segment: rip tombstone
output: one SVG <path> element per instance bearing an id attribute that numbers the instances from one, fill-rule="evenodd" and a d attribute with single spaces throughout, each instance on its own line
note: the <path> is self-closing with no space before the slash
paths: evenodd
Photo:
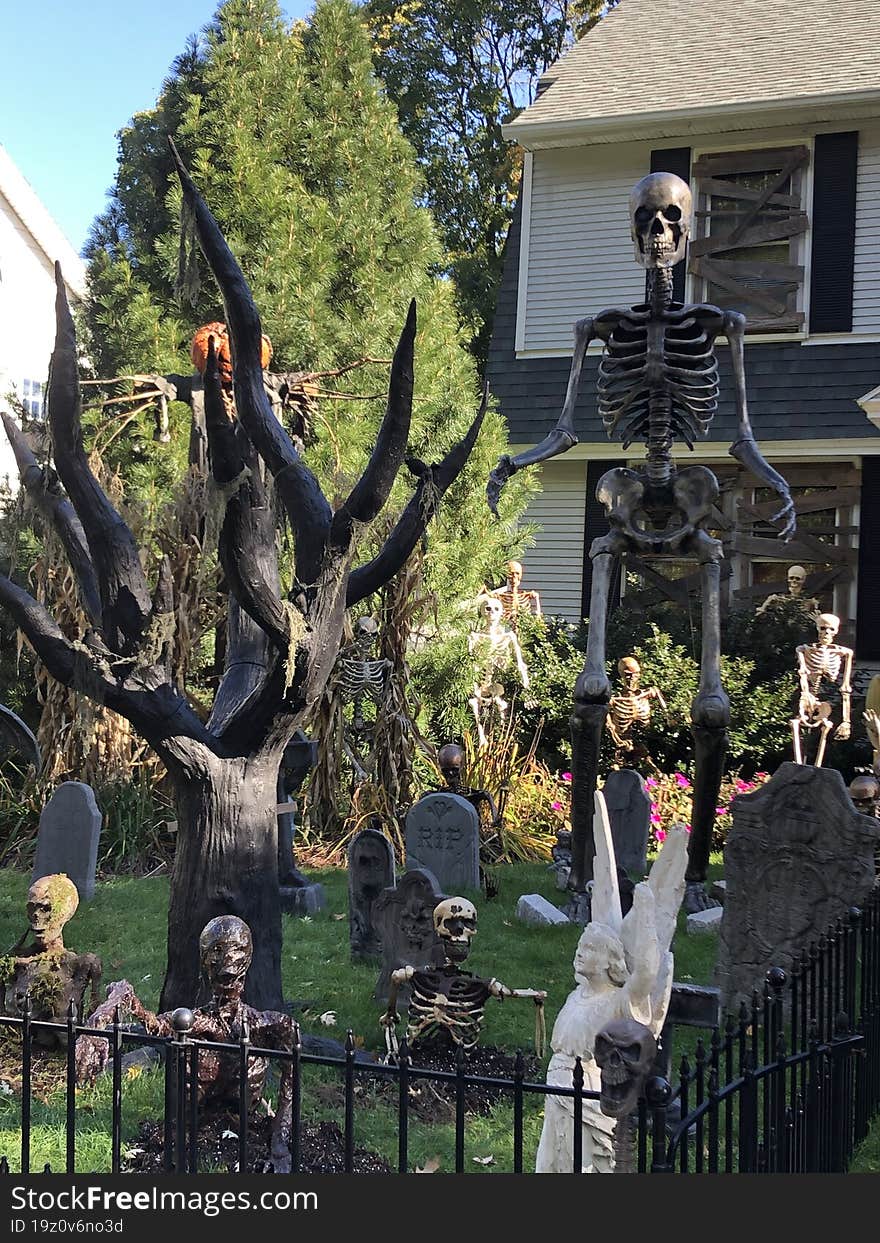
<path id="1" fill-rule="evenodd" d="M 453 793 L 438 792 L 425 795 L 408 812 L 405 824 L 406 868 L 425 868 L 435 876 L 439 885 L 449 893 L 479 889 L 479 817 L 473 806 L 464 798 Z"/>
<path id="2" fill-rule="evenodd" d="M 57 873 L 65 873 L 75 885 L 81 901 L 90 900 L 94 895 L 98 847 L 102 822 L 102 815 L 91 787 L 85 783 L 70 781 L 61 784 L 55 791 L 40 816 L 36 853 L 32 881 Z"/>

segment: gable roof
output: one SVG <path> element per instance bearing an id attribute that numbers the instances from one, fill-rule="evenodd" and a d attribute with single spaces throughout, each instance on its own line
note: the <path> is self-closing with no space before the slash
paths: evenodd
<path id="1" fill-rule="evenodd" d="M 880 0 L 701 0 L 624 0 L 563 56 L 544 78 L 551 80 L 533 104 L 503 129 L 507 137 L 520 140 L 560 127 L 607 127 L 610 121 L 682 116 L 757 109 L 837 101 L 880 100 Z"/>
<path id="2" fill-rule="evenodd" d="M 0 144 L 0 196 L 5 199 L 26 230 L 46 257 L 51 268 L 56 261 L 60 262 L 66 285 L 71 293 L 81 301 L 86 296 L 86 270 L 85 265 L 30 185 L 21 173 L 4 147 Z"/>

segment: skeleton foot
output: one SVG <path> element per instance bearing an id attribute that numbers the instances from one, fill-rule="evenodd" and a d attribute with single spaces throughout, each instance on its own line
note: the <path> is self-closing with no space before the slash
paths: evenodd
<path id="1" fill-rule="evenodd" d="M 708 895 L 703 882 L 687 882 L 682 903 L 682 908 L 686 914 L 693 914 L 718 907 L 720 903 Z"/>

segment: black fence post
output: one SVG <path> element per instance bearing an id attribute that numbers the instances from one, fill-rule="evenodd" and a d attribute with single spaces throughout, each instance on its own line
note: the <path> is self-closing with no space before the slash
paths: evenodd
<path id="1" fill-rule="evenodd" d="M 174 1158 L 174 1171 L 179 1174 L 187 1173 L 186 1130 L 186 1042 L 187 1032 L 193 1027 L 194 1017 L 192 1011 L 181 1006 L 172 1013 L 171 1022 L 174 1033 L 174 1043 L 169 1049 L 169 1056 L 173 1056 L 174 1070 L 173 1080 L 174 1098 L 175 1149 Z"/>
<path id="2" fill-rule="evenodd" d="M 522 1173 L 523 1167 L 523 1085 L 525 1070 L 525 1064 L 522 1051 L 518 1049 L 515 1060 L 513 1076 L 514 1088 L 513 1115 L 513 1165 L 514 1173 Z"/>
<path id="3" fill-rule="evenodd" d="M 65 1171 L 69 1174 L 75 1173 L 76 1121 L 76 1005 L 72 997 L 68 1005 L 67 1018 L 66 1049 L 66 1146 Z"/>
<path id="4" fill-rule="evenodd" d="M 667 1111 L 672 1095 L 672 1091 L 668 1081 L 658 1076 L 649 1078 L 645 1086 L 645 1096 L 652 1115 L 652 1152 L 651 1173 L 672 1173 L 675 1166 L 667 1160 L 667 1142 L 666 1127 Z"/>
<path id="5" fill-rule="evenodd" d="M 345 1043 L 344 1100 L 344 1173 L 352 1173 L 354 1169 L 354 1072 L 355 1048 L 353 1031 L 348 1028 Z"/>
<path id="6" fill-rule="evenodd" d="M 30 1147 L 32 1088 L 31 1078 L 32 1063 L 31 1001 L 29 992 L 26 992 L 23 1001 L 21 1034 L 22 1042 L 22 1080 L 20 1165 L 22 1174 L 30 1173 Z"/>

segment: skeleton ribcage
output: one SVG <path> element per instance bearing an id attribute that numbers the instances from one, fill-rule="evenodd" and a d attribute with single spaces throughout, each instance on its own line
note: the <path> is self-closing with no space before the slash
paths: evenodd
<path id="1" fill-rule="evenodd" d="M 660 319 L 638 308 L 619 316 L 607 336 L 602 334 L 607 346 L 598 370 L 598 407 L 609 437 L 621 440 L 625 448 L 638 439 L 658 448 L 667 448 L 674 439 L 682 439 L 691 447 L 698 438 L 705 436 L 716 409 L 719 389 L 717 363 L 713 348 L 720 322 L 715 326 L 711 316 L 695 316 L 692 312 L 715 308 L 682 307 L 665 313 Z"/>
<path id="2" fill-rule="evenodd" d="M 344 699 L 349 703 L 366 697 L 376 704 L 380 703 L 384 695 L 386 662 L 382 660 L 370 661 L 343 660 L 340 679 L 340 685 Z"/>
<path id="3" fill-rule="evenodd" d="M 804 650 L 803 655 L 808 674 L 809 685 L 814 694 L 818 694 L 821 690 L 823 681 L 837 683 L 840 677 L 842 665 L 842 655 L 836 646 L 816 645 L 808 645 Z"/>

